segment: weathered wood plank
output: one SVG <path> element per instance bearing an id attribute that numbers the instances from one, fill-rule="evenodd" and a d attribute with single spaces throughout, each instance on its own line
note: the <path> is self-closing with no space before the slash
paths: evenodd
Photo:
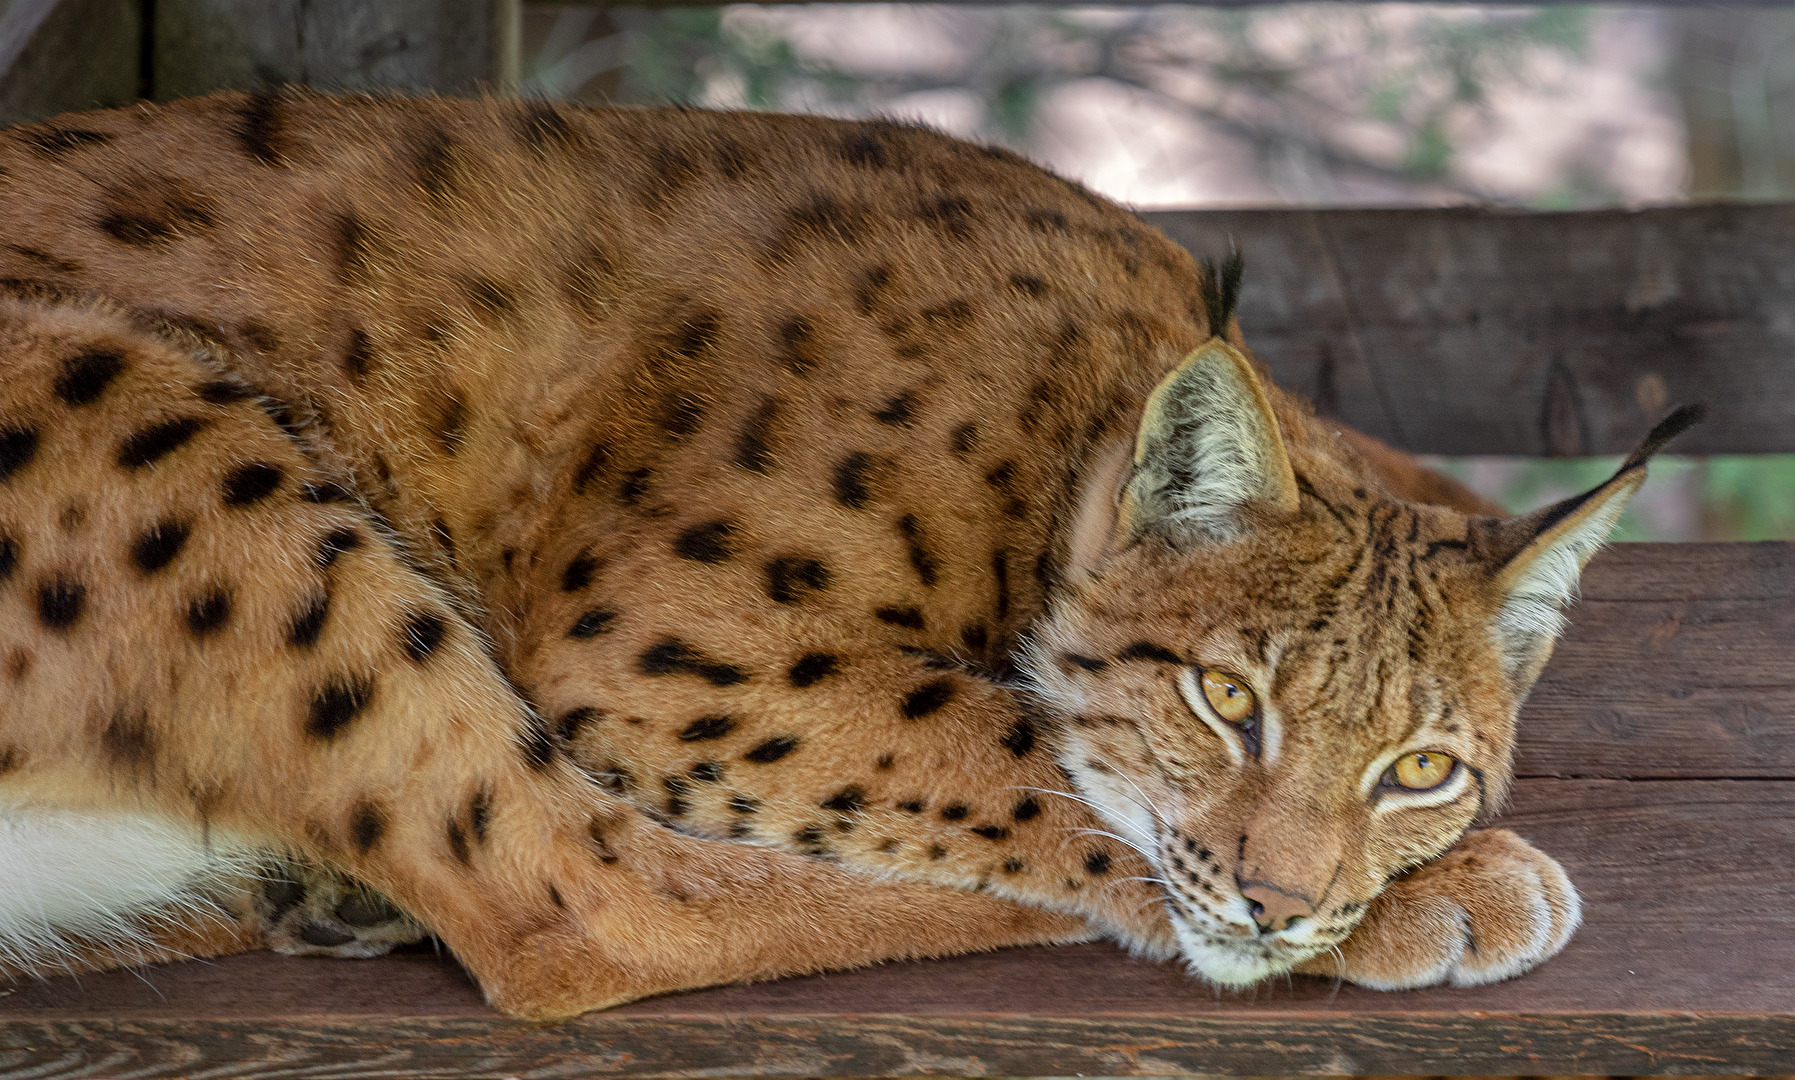
<path id="1" fill-rule="evenodd" d="M 1621 544 L 1600 553 L 1585 573 L 1583 601 L 1571 612 L 1571 627 L 1523 711 L 1516 767 L 1519 775 L 1605 777 L 1795 777 L 1795 553 L 1795 546 L 1780 542 L 1756 544 Z"/>
<path id="2" fill-rule="evenodd" d="M 1248 341 L 1281 385 L 1309 396 L 1325 411 L 1408 450 L 1431 453 L 1551 456 L 1626 452 L 1669 403 L 1702 399 L 1711 407 L 1710 421 L 1677 442 L 1678 453 L 1750 453 L 1795 451 L 1795 319 L 1795 204 L 1768 204 L 1546 214 L 1457 209 L 1156 212 L 1143 217 L 1198 254 L 1225 253 L 1231 237 L 1247 257 L 1240 320 Z"/>
<path id="3" fill-rule="evenodd" d="M 505 0 L 384 0 L 378 4 L 349 0 L 158 0 L 154 7 L 153 96 L 162 101 L 223 88 L 252 89 L 289 83 L 306 84 L 324 90 L 472 93 L 491 86 L 515 67 L 501 51 L 516 46 L 501 18 L 516 21 L 515 4 Z"/>
<path id="4" fill-rule="evenodd" d="M 39 120 L 67 111 L 122 105 L 134 100 L 141 90 L 142 0 L 14 0 L 0 6 L 0 127 Z"/>
<path id="5" fill-rule="evenodd" d="M 424 953 L 369 962 L 290 960 L 263 955 L 157 969 L 22 986 L 0 1002 L 0 1076 L 485 1076 L 1023 1075 L 1213 1073 L 1764 1073 L 1786 1071 L 1795 1053 L 1795 786 L 1795 782 L 1521 781 L 1506 822 L 1563 860 L 1585 896 L 1586 924 L 1565 954 L 1525 978 L 1491 987 L 1384 994 L 1307 978 L 1245 994 L 1219 994 L 1191 982 L 1176 966 L 1144 964 L 1105 946 L 1026 950 L 677 995 L 553 1025 L 528 1025 L 492 1018 L 457 969 Z"/>

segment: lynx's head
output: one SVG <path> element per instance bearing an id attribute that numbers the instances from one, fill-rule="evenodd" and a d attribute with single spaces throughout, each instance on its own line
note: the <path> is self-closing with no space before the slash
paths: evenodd
<path id="1" fill-rule="evenodd" d="M 1219 984 L 1242 985 L 1282 972 L 1342 941 L 1393 877 L 1446 851 L 1478 816 L 1499 807 L 1509 781 L 1517 709 L 1551 653 L 1582 571 L 1644 479 L 1647 456 L 1696 417 L 1685 409 L 1664 422 L 1610 480 L 1588 493 L 1519 518 L 1480 517 L 1394 498 L 1335 433 L 1290 406 L 1276 408 L 1243 353 L 1215 337 L 1188 357 L 1151 395 L 1133 447 L 1119 445 L 1087 482 L 1072 540 L 1070 581 L 1031 643 L 1028 661 L 1036 692 L 1063 723 L 1062 764 L 1115 834 L 1144 853 L 1162 883 L 1181 950 L 1197 973 Z"/>

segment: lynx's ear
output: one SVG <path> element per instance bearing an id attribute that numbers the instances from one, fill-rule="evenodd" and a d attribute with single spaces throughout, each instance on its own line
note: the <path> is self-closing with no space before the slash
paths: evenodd
<path id="1" fill-rule="evenodd" d="M 1296 480 L 1265 390 L 1244 355 L 1220 337 L 1213 337 L 1184 360 L 1151 394 L 1137 435 L 1130 474 L 1123 490 L 1117 532 L 1125 543 L 1146 534 L 1159 534 L 1182 546 L 1206 541 L 1223 542 L 1237 538 L 1249 527 L 1252 512 L 1274 517 L 1295 514 L 1298 504 Z"/>
<path id="2" fill-rule="evenodd" d="M 1473 547 L 1491 568 L 1494 587 L 1503 600 L 1493 630 L 1510 682 L 1520 694 L 1529 689 L 1543 667 L 1565 623 L 1563 610 L 1576 599 L 1581 571 L 1606 542 L 1616 522 L 1646 478 L 1648 461 L 1665 443 L 1701 419 L 1701 406 L 1683 406 L 1662 420 L 1608 481 L 1592 490 L 1526 515 L 1507 519 L 1481 519 L 1473 524 Z"/>

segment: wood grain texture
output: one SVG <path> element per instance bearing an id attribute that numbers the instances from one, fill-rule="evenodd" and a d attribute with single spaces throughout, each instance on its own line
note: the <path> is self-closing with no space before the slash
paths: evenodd
<path id="1" fill-rule="evenodd" d="M 1564 954 L 1524 978 L 1490 987 L 1383 994 L 1304 977 L 1246 994 L 1221 994 L 1190 981 L 1176 966 L 1144 964 L 1105 946 L 1024 950 L 675 995 L 549 1026 L 492 1017 L 458 969 L 425 953 L 359 962 L 284 959 L 263 954 L 19 986 L 0 1002 L 0 1077 L 235 1076 L 836 1076 L 1228 1073 L 1777 1073 L 1795 1058 L 1795 782 L 1781 781 L 1524 781 L 1503 821 L 1563 860 L 1584 895 L 1587 922 Z"/>
<path id="2" fill-rule="evenodd" d="M 1779 541 L 1754 544 L 1620 544 L 1600 553 L 1584 575 L 1583 600 L 1571 611 L 1571 627 L 1523 711 L 1515 771 L 1521 776 L 1795 778 L 1795 547 Z"/>
<path id="3" fill-rule="evenodd" d="M 1763 204 L 1546 214 L 1461 209 L 1148 212 L 1142 217 L 1200 256 L 1226 253 L 1231 238 L 1247 259 L 1239 319 L 1247 340 L 1281 385 L 1310 397 L 1320 409 L 1403 448 L 1426 453 L 1550 456 L 1626 453 L 1670 403 L 1701 400 L 1712 408 L 1709 421 L 1674 444 L 1682 453 L 1755 453 L 1795 451 L 1795 366 L 1786 362 L 1795 349 L 1795 204 Z"/>

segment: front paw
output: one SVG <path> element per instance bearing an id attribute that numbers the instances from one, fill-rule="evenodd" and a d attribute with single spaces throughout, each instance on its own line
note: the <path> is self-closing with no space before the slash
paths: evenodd
<path id="1" fill-rule="evenodd" d="M 1472 831 L 1445 854 L 1397 879 L 1373 902 L 1364 920 L 1340 946 L 1340 957 L 1320 956 L 1298 970 L 1334 976 L 1375 989 L 1407 989 L 1447 983 L 1466 987 L 1504 980 L 1529 970 L 1562 950 L 1581 920 L 1577 891 L 1556 861 L 1507 829 Z"/>

